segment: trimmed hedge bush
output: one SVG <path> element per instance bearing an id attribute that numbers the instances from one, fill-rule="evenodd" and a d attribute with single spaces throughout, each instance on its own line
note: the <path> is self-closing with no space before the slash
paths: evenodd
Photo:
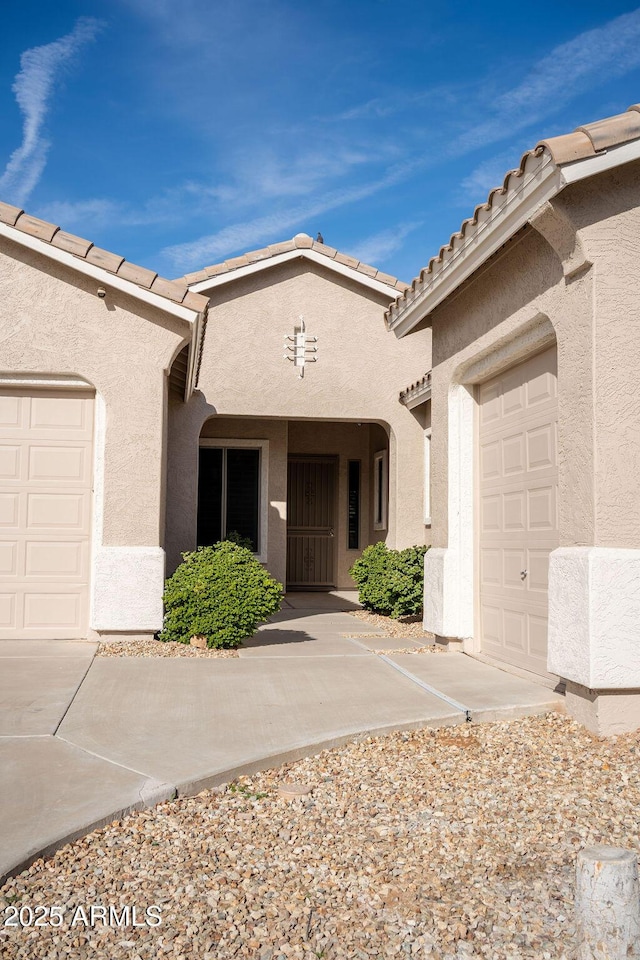
<path id="1" fill-rule="evenodd" d="M 358 587 L 360 601 L 366 609 L 387 615 L 396 619 L 402 616 L 421 614 L 423 607 L 424 557 L 428 548 L 424 546 L 413 546 L 400 551 L 387 548 L 386 544 L 379 542 L 366 548 L 349 571 Z"/>
<path id="2" fill-rule="evenodd" d="M 165 613 L 163 629 L 159 636 L 160 640 L 188 643 L 193 635 L 205 635 L 208 647 L 233 648 L 254 633 L 257 626 L 280 608 L 283 588 L 264 568 L 248 548 L 228 541 L 222 541 L 212 546 L 202 547 L 193 552 L 184 553 L 182 562 L 171 578 L 166 581 L 164 597 Z"/>

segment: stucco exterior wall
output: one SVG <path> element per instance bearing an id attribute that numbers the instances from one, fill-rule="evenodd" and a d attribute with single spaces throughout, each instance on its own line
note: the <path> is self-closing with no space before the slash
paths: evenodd
<path id="1" fill-rule="evenodd" d="M 0 306 L 1 374 L 66 375 L 86 380 L 96 391 L 93 542 L 92 627 L 101 630 L 157 629 L 160 625 L 163 566 L 163 531 L 161 517 L 165 448 L 163 430 L 167 370 L 178 348 L 189 339 L 189 325 L 108 287 L 106 298 L 100 299 L 96 292 L 99 284 L 18 245 L 2 240 L 0 244 Z M 128 604 L 125 596 L 134 593 L 129 567 L 140 574 L 141 593 Z M 131 557 L 128 548 L 151 548 Z M 123 581 L 115 574 L 128 568 Z"/>
<path id="2" fill-rule="evenodd" d="M 549 575 L 549 670 L 571 681 L 573 702 L 579 689 L 596 701 L 603 691 L 637 688 L 638 624 L 640 507 L 637 478 L 640 467 L 640 404 L 636 385 L 639 354 L 640 166 L 637 162 L 566 188 L 449 300 L 433 312 L 432 459 L 433 539 L 437 548 L 427 556 L 426 620 L 466 640 L 466 650 L 477 652 L 473 604 L 477 596 L 473 555 L 469 553 L 474 519 L 474 477 L 476 455 L 473 430 L 476 385 L 556 340 L 558 355 L 558 478 L 559 548 L 551 553 Z M 470 563 L 461 562 L 461 539 L 465 539 Z"/>
<path id="3" fill-rule="evenodd" d="M 595 395 L 594 440 L 597 452 L 595 464 L 595 535 L 592 543 L 597 546 L 632 548 L 640 543 L 640 499 L 637 479 L 640 474 L 640 395 L 637 384 L 640 355 L 640 163 L 632 163 L 584 183 L 568 191 L 564 203 L 570 208 L 585 249 L 594 266 L 594 341 L 593 372 Z"/>
<path id="4" fill-rule="evenodd" d="M 390 458 L 389 466 L 390 508 L 386 540 L 393 547 L 425 542 L 422 505 L 424 431 L 414 417 L 398 401 L 399 392 L 430 368 L 430 330 L 424 331 L 410 342 L 398 342 L 388 336 L 382 317 L 389 298 L 303 259 L 271 268 L 211 290 L 211 305 L 197 393 L 187 405 L 170 402 L 169 437 L 170 456 L 167 495 L 167 539 L 170 564 L 175 563 L 180 551 L 194 547 L 197 494 L 194 469 L 201 426 L 207 420 L 207 431 L 216 436 L 216 420 L 233 417 L 238 425 L 260 418 L 260 430 L 266 421 L 300 421 L 289 425 L 289 452 L 320 452 L 325 440 L 317 420 L 346 421 L 343 432 L 359 430 L 354 424 L 381 423 L 389 434 Z M 285 337 L 291 336 L 302 314 L 309 335 L 318 337 L 317 363 L 307 365 L 303 380 L 294 365 L 283 358 Z M 346 449 L 326 425 L 337 454 Z M 340 560 L 341 578 L 349 564 L 346 556 Z M 294 451 L 290 437 L 294 436 L 298 449 Z"/>

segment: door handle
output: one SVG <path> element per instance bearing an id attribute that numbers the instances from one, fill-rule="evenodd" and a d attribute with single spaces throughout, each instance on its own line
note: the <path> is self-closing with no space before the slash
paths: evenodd
<path id="1" fill-rule="evenodd" d="M 520 571 L 520 577 L 523 582 L 526 578 L 528 574 L 528 572 L 526 569 Z"/>

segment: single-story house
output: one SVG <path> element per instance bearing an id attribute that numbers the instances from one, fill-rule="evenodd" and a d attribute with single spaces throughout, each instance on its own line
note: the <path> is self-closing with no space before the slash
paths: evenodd
<path id="1" fill-rule="evenodd" d="M 430 329 L 400 344 L 388 336 L 383 320 L 385 307 L 405 289 L 400 281 L 305 235 L 213 266 L 180 281 L 170 281 L 5 203 L 0 206 L 0 638 L 90 638 L 155 633 L 161 626 L 164 577 L 180 562 L 180 553 L 231 535 L 245 538 L 270 571 L 291 589 L 353 588 L 348 570 L 367 544 L 383 539 L 393 547 L 425 542 L 429 531 L 424 512 L 424 415 L 398 403 L 398 392 L 418 357 L 423 371 L 431 366 Z"/>
<path id="2" fill-rule="evenodd" d="M 565 681 L 567 710 L 594 731 L 607 734 L 640 727 L 640 349 L 640 104 L 623 113 L 539 143 L 489 196 L 387 312 L 387 324 L 402 344 L 432 328 L 431 548 L 425 559 L 425 627 L 474 655 L 553 682 Z"/>

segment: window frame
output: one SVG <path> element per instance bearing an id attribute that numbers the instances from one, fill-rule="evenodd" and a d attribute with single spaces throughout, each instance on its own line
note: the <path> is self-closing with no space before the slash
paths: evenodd
<path id="1" fill-rule="evenodd" d="M 424 432 L 424 525 L 430 527 L 432 523 L 431 514 L 431 440 L 432 432 L 431 428 L 427 428 Z"/>
<path id="2" fill-rule="evenodd" d="M 388 449 L 375 452 L 373 460 L 373 529 L 377 531 L 388 530 L 388 496 L 389 482 Z M 379 516 L 378 512 L 378 502 L 380 501 L 381 511 Z M 381 470 L 378 468 L 381 463 Z"/>
<path id="3" fill-rule="evenodd" d="M 258 530 L 258 551 L 253 554 L 259 562 L 266 562 L 268 558 L 268 522 L 269 500 L 268 475 L 269 457 L 269 441 L 260 439 L 204 438 L 199 439 L 199 448 L 238 449 L 254 449 L 259 450 Z M 196 493 L 198 489 L 199 472 L 199 456 L 196 474 Z M 196 540 L 197 538 L 197 515 L 199 504 L 197 502 L 196 513 Z M 223 485 L 223 500 L 225 495 Z"/>

